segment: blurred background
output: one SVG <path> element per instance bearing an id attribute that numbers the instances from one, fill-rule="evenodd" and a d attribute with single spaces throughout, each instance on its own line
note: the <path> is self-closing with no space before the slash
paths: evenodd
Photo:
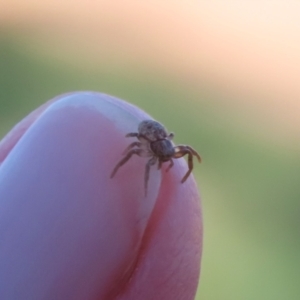
<path id="1" fill-rule="evenodd" d="M 76 90 L 96 90 L 117 96 L 139 106 L 176 133 L 174 142 L 190 144 L 199 151 L 204 163 L 196 166 L 194 174 L 199 184 L 203 200 L 205 233 L 201 277 L 196 299 L 215 300 L 300 299 L 300 241 L 299 237 L 300 185 L 300 2 L 287 0 L 231 1 L 128 0 L 124 1 L 30 0 L 6 0 L 0 2 L 0 136 L 3 137 L 10 128 L 35 108 L 58 94 Z"/>

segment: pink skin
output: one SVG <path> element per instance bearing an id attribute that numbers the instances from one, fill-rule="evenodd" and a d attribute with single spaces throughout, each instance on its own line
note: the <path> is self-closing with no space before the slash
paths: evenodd
<path id="1" fill-rule="evenodd" d="M 179 183 L 188 168 L 183 158 L 175 160 L 175 165 L 169 172 L 165 172 L 168 163 L 160 170 L 153 166 L 151 170 L 147 199 L 144 195 L 144 171 L 146 158 L 132 157 L 111 180 L 110 173 L 126 147 L 134 139 L 124 137 L 127 132 L 135 132 L 140 121 L 150 117 L 139 109 L 125 102 L 107 95 L 89 92 L 80 92 L 63 95 L 50 101 L 35 111 L 18 124 L 0 143 L 0 299 L 71 299 L 75 300 L 114 299 L 122 300 L 131 299 L 194 299 L 198 282 L 202 243 L 202 221 L 200 203 L 196 185 L 192 175 L 184 184 Z"/>

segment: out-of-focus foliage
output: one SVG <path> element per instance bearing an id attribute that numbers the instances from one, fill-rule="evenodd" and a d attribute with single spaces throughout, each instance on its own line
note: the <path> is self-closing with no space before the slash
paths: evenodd
<path id="1" fill-rule="evenodd" d="M 111 69 L 109 65 L 104 63 L 95 71 L 67 64 L 61 61 L 41 56 L 37 57 L 32 53 L 23 49 L 17 35 L 2 32 L 0 36 L 0 133 L 1 137 L 17 122 L 35 108 L 47 100 L 62 93 L 77 90 L 95 90 L 114 95 L 133 103 L 145 110 L 175 133 L 175 143 L 188 143 L 198 150 L 203 159 L 203 163 L 195 167 L 194 173 L 199 184 L 203 200 L 205 233 L 201 280 L 197 299 L 216 300 L 233 300 L 237 299 L 252 300 L 299 299 L 300 240 L 299 235 L 300 192 L 300 154 L 292 148 L 288 148 L 272 139 L 263 139 L 255 126 L 244 128 L 238 123 L 234 123 L 231 113 L 218 109 L 216 95 L 212 88 L 200 82 L 196 88 L 174 78 L 140 68 L 127 69 L 117 68 Z"/>

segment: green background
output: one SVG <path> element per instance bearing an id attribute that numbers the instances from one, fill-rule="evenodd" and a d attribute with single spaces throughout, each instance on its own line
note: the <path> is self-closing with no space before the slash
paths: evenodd
<path id="1" fill-rule="evenodd" d="M 300 155 L 295 147 L 288 147 L 274 139 L 263 136 L 258 128 L 250 123 L 243 127 L 233 115 L 239 113 L 229 109 L 217 100 L 220 96 L 213 86 L 201 81 L 196 87 L 166 73 L 136 67 L 131 69 L 112 67 L 107 63 L 100 64 L 98 68 L 83 68 L 49 56 L 41 51 L 39 55 L 23 45 L 25 35 L 3 30 L 0 35 L 0 136 L 3 137 L 13 125 L 42 103 L 62 93 L 78 90 L 93 90 L 115 95 L 138 106 L 166 125 L 168 129 L 175 132 L 175 142 L 189 144 L 199 151 L 203 159 L 203 163 L 195 167 L 194 174 L 198 182 L 202 197 L 204 221 L 204 246 L 201 276 L 197 299 L 214 300 L 250 300 L 300 299 L 300 262 L 299 258 L 300 242 L 299 235 L 300 189 L 299 185 L 300 171 Z"/>

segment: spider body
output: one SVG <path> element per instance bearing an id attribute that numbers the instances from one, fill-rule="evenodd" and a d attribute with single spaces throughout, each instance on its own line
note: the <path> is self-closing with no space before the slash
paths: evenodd
<path id="1" fill-rule="evenodd" d="M 168 133 L 164 126 L 158 122 L 153 120 L 144 120 L 139 124 L 137 133 L 130 133 L 126 134 L 126 137 L 135 137 L 139 140 L 132 143 L 126 148 L 123 154 L 125 155 L 123 159 L 118 162 L 111 174 L 111 178 L 115 175 L 118 169 L 123 165 L 135 154 L 142 157 L 149 157 L 146 167 L 144 180 L 145 188 L 145 195 L 147 195 L 147 187 L 149 179 L 150 167 L 158 161 L 158 169 L 160 169 L 163 162 L 171 161 L 166 171 L 168 171 L 174 164 L 172 159 L 183 157 L 184 155 L 188 155 L 188 165 L 189 169 L 181 181 L 181 183 L 185 182 L 192 171 L 193 167 L 193 156 L 196 156 L 199 162 L 201 162 L 201 157 L 192 147 L 184 145 L 178 145 L 174 147 L 171 141 L 174 136 L 173 132 L 169 134 Z"/>

